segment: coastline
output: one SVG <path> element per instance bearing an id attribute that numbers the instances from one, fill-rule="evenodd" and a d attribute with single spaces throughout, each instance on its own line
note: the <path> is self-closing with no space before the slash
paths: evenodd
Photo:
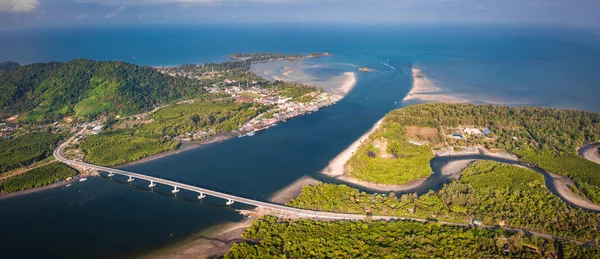
<path id="1" fill-rule="evenodd" d="M 340 87 L 336 88 L 337 91 L 341 92 L 342 97 L 344 97 L 356 86 L 357 82 L 357 76 L 355 72 L 345 72 L 343 75 L 344 79 L 341 84 Z"/>
<path id="2" fill-rule="evenodd" d="M 272 202 L 281 204 L 285 204 L 293 199 L 299 195 L 304 187 L 310 185 L 315 185 L 321 182 L 310 176 L 304 176 L 285 187 L 281 189 L 272 195 L 268 200 Z"/>
<path id="3" fill-rule="evenodd" d="M 77 178 L 70 179 L 72 180 L 61 182 L 55 183 L 39 187 L 23 190 L 12 193 L 0 193 L 0 200 L 5 199 L 7 199 L 21 196 L 46 190 L 47 190 L 63 186 L 74 182 L 79 179 Z"/>
<path id="4" fill-rule="evenodd" d="M 413 80 L 413 84 L 411 89 L 407 95 L 402 101 L 405 102 L 433 102 L 456 103 L 466 103 L 471 101 L 468 99 L 452 95 L 449 93 L 444 93 L 440 87 L 436 86 L 434 82 L 427 77 L 427 75 L 420 70 L 414 67 L 412 68 Z"/>
<path id="5" fill-rule="evenodd" d="M 222 256 L 228 252 L 232 246 L 236 243 L 245 241 L 241 234 L 258 219 L 254 216 L 240 222 L 230 222 L 215 226 L 201 231 L 189 238 L 158 250 L 149 253 L 145 255 L 140 256 L 140 258 L 157 259 L 168 259 L 207 258 L 218 257 Z"/>
<path id="6" fill-rule="evenodd" d="M 223 132 L 225 133 L 220 133 L 209 138 L 205 140 L 199 141 L 181 141 L 181 146 L 175 150 L 164 152 L 146 157 L 139 160 L 120 165 L 114 168 L 123 168 L 148 162 L 159 159 L 165 157 L 182 153 L 191 150 L 202 147 L 206 145 L 230 139 L 234 137 L 232 132 Z"/>
<path id="7" fill-rule="evenodd" d="M 379 129 L 384 119 L 382 118 L 374 124 L 372 128 L 360 137 L 355 141 L 348 147 L 337 156 L 331 160 L 326 168 L 321 171 L 321 173 L 331 177 L 336 178 L 343 176 L 345 173 L 345 165 L 350 159 L 354 153 L 362 143 L 364 141 L 374 132 Z"/>

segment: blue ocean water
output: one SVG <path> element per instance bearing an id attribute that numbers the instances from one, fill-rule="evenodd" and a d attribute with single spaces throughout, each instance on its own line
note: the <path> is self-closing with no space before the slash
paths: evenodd
<path id="1" fill-rule="evenodd" d="M 9 60 L 25 63 L 53 61 L 66 61 L 77 58 L 104 60 L 123 60 L 142 65 L 158 66 L 223 61 L 232 52 L 276 51 L 290 53 L 331 52 L 335 56 L 310 60 L 305 73 L 323 79 L 345 72 L 358 72 L 358 82 L 353 91 L 338 104 L 315 113 L 292 120 L 251 137 L 230 140 L 129 167 L 132 171 L 175 179 L 246 196 L 266 200 L 275 192 L 304 176 L 310 176 L 325 181 L 331 181 L 318 173 L 332 159 L 388 112 L 398 107 L 412 86 L 412 66 L 420 68 L 440 87 L 481 100 L 534 104 L 562 108 L 575 108 L 599 111 L 600 43 L 592 32 L 508 27 L 468 28 L 398 27 L 383 26 L 360 27 L 280 27 L 274 26 L 164 27 L 80 28 L 0 32 L 3 46 L 0 50 L 0 61 Z M 25 257 L 101 258 L 139 255 L 181 241 L 208 227 L 240 219 L 234 211 L 223 206 L 224 200 L 211 199 L 202 202 L 194 200 L 195 194 L 182 191 L 177 199 L 170 196 L 170 190 L 164 186 L 157 189 L 162 195 L 146 191 L 145 182 L 133 182 L 137 189 L 125 184 L 115 184 L 103 179 L 93 179 L 85 182 L 0 201 L 0 217 L 6 222 L 16 222 L 4 226 L 0 238 L 3 254 L 11 258 Z M 349 64 L 376 68 L 374 73 L 361 73 Z M 25 247 L 33 240 L 37 242 L 35 251 Z M 396 70 L 381 65 L 381 61 L 390 62 Z"/>

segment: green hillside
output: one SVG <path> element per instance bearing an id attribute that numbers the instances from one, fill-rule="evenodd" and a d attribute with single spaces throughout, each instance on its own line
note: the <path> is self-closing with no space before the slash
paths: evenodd
<path id="1" fill-rule="evenodd" d="M 14 62 L 6 61 L 8 62 L 0 62 L 0 72 L 1 72 L 18 68 L 20 65 L 18 63 Z"/>
<path id="2" fill-rule="evenodd" d="M 92 118 L 103 114 L 128 115 L 149 109 L 158 104 L 188 97 L 195 97 L 205 92 L 198 82 L 180 77 L 176 78 L 162 74 L 150 67 L 144 67 L 122 62 L 102 62 L 79 59 L 64 63 L 53 62 L 33 64 L 8 70 L 0 73 L 0 107 L 11 107 L 14 113 L 23 113 L 19 119 L 23 121 L 36 122 L 51 122 L 66 116 L 73 115 L 77 118 Z"/>

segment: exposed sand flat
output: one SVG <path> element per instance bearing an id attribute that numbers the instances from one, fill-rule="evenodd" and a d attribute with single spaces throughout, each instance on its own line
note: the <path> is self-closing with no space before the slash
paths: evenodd
<path id="1" fill-rule="evenodd" d="M 584 158 L 593 162 L 598 163 L 600 164 L 600 155 L 598 152 L 598 148 L 600 147 L 600 143 L 593 143 L 595 144 L 590 144 L 586 145 L 578 150 L 578 153 Z"/>
<path id="2" fill-rule="evenodd" d="M 375 131 L 382 125 L 383 119 L 381 119 L 367 132 L 354 142 L 346 149 L 342 152 L 336 157 L 330 161 L 329 165 L 321 172 L 324 174 L 333 177 L 343 176 L 345 172 L 345 164 L 347 163 L 354 153 L 362 143 L 364 141 Z"/>
<path id="3" fill-rule="evenodd" d="M 202 232 L 193 237 L 188 240 L 174 246 L 143 256 L 143 258 L 168 259 L 184 259 L 218 257 L 222 256 L 227 253 L 233 244 L 243 241 L 242 235 L 243 231 L 253 223 L 257 219 L 253 217 L 245 221 L 233 223 L 227 223 Z"/>
<path id="4" fill-rule="evenodd" d="M 442 89 L 434 84 L 422 71 L 416 68 L 412 68 L 413 78 L 413 85 L 410 91 L 407 95 L 403 100 L 405 102 L 413 101 L 432 102 L 464 103 L 469 101 L 468 99 L 447 93 L 444 93 Z"/>
<path id="5" fill-rule="evenodd" d="M 342 77 L 343 77 L 343 80 L 339 87 L 336 89 L 344 95 L 347 95 L 354 87 L 356 85 L 357 79 L 356 73 L 352 72 L 345 72 Z"/>
<path id="6" fill-rule="evenodd" d="M 304 176 L 271 196 L 270 201 L 275 203 L 284 204 L 290 201 L 301 193 L 303 187 L 309 185 L 315 185 L 319 183 L 319 181 L 309 176 Z"/>
<path id="7" fill-rule="evenodd" d="M 589 200 L 578 195 L 572 192 L 568 187 L 570 185 L 574 185 L 574 182 L 569 178 L 565 176 L 556 175 L 548 172 L 546 172 L 553 180 L 553 184 L 556 189 L 562 198 L 575 205 L 586 209 L 596 211 L 600 211 L 600 205 L 594 203 Z"/>
<path id="8" fill-rule="evenodd" d="M 301 61 L 291 61 L 283 60 L 281 61 L 276 61 L 263 63 L 253 64 L 252 71 L 258 75 L 270 80 L 275 80 L 295 83 L 299 83 L 311 85 L 323 88 L 326 91 L 338 96 L 343 97 L 349 93 L 357 83 L 357 73 L 353 72 L 346 72 L 340 75 L 329 77 L 331 78 L 318 78 L 306 73 L 304 69 L 312 69 L 322 67 L 322 65 L 309 65 Z"/>

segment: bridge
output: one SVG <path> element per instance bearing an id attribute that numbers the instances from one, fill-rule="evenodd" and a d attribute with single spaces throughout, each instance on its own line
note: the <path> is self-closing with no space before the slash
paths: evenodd
<path id="1" fill-rule="evenodd" d="M 59 161 L 68 165 L 88 169 L 92 169 L 109 173 L 109 177 L 116 175 L 120 175 L 128 177 L 128 182 L 132 182 L 138 180 L 144 180 L 148 182 L 151 189 L 157 184 L 161 184 L 173 187 L 172 193 L 177 193 L 182 189 L 198 193 L 198 199 L 203 199 L 208 195 L 226 200 L 226 205 L 230 205 L 236 202 L 258 207 L 264 209 L 290 214 L 294 214 L 300 217 L 307 217 L 329 219 L 341 219 L 354 220 L 367 218 L 367 215 L 345 214 L 335 213 L 315 211 L 295 208 L 238 196 L 217 191 L 156 177 L 127 171 L 108 167 L 100 166 L 83 162 L 67 159 L 62 154 L 63 149 L 66 147 L 66 143 L 59 146 L 54 152 L 54 157 Z M 374 219 L 384 219 L 388 220 L 396 217 L 370 217 Z"/>
<path id="2" fill-rule="evenodd" d="M 200 194 L 197 198 L 202 199 L 208 195 L 226 200 L 226 204 L 230 205 L 236 202 L 249 205 L 254 206 L 274 212 L 279 212 L 286 214 L 294 215 L 298 217 L 335 220 L 363 220 L 367 219 L 378 220 L 402 220 L 420 222 L 425 223 L 432 222 L 444 225 L 463 227 L 474 227 L 470 224 L 438 221 L 434 221 L 426 219 L 402 217 L 390 216 L 377 216 L 316 211 L 312 210 L 300 209 L 278 204 L 241 197 L 191 185 L 137 173 L 130 172 L 123 170 L 96 165 L 67 159 L 62 155 L 62 151 L 70 141 L 70 140 L 58 146 L 53 154 L 56 159 L 61 162 L 72 166 L 86 168 L 107 172 L 112 176 L 116 174 L 128 177 L 128 182 L 132 182 L 136 180 L 144 180 L 149 182 L 149 188 L 155 187 L 157 183 L 173 187 L 172 193 L 176 193 L 183 189 Z M 547 234 L 543 233 L 514 228 L 503 227 L 503 229 L 514 232 L 520 231 L 545 238 L 575 243 L 580 245 L 584 244 L 596 246 L 596 244 Z M 484 228 L 497 228 L 497 226 L 478 226 Z"/>

